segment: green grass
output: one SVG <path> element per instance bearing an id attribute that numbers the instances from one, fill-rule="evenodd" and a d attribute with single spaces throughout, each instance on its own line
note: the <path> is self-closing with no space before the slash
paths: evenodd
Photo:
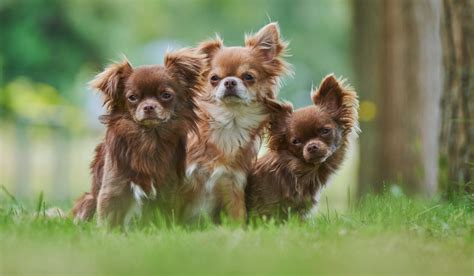
<path id="1" fill-rule="evenodd" d="M 224 226 L 207 225 L 201 228 L 187 229 L 174 225 L 167 226 L 157 223 L 138 228 L 133 228 L 126 233 L 110 232 L 98 227 L 93 223 L 75 225 L 68 219 L 46 218 L 42 211 L 45 206 L 41 201 L 28 207 L 21 206 L 11 198 L 3 197 L 0 202 L 0 275 L 23 274 L 46 274 L 50 275 L 79 274 L 128 274 L 135 275 L 163 273 L 168 274 L 220 274 L 224 273 L 245 274 L 375 274 L 423 274 L 474 275 L 474 207 L 469 199 L 460 199 L 454 202 L 412 200 L 407 198 L 387 195 L 369 197 L 343 214 L 327 211 L 325 202 L 320 206 L 321 212 L 315 219 L 302 223 L 295 220 L 280 225 L 270 222 L 250 226 L 246 229 Z"/>

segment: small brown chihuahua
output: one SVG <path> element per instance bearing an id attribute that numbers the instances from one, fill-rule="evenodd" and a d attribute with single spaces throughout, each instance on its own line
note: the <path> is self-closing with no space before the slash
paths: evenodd
<path id="1" fill-rule="evenodd" d="M 92 87 L 102 92 L 108 113 L 101 118 L 107 128 L 104 140 L 96 148 L 95 157 L 91 165 L 92 179 L 91 192 L 85 194 L 77 200 L 72 211 L 76 221 L 84 221 L 92 218 L 97 208 L 99 220 L 110 226 L 125 226 L 131 217 L 140 210 L 145 200 L 161 200 L 160 206 L 173 198 L 184 176 L 185 168 L 187 135 L 196 129 L 196 97 L 201 89 L 204 58 L 190 49 L 184 49 L 166 54 L 163 66 L 156 65 L 133 68 L 128 61 L 111 65 L 91 82 Z"/>
<path id="2" fill-rule="evenodd" d="M 343 161 L 350 141 L 350 135 L 358 133 L 358 102 L 356 92 L 349 86 L 345 85 L 343 81 L 337 79 L 332 75 L 325 77 L 320 86 L 312 95 L 314 105 L 302 108 L 293 112 L 290 104 L 266 100 L 267 106 L 272 110 L 269 143 L 269 152 L 258 160 L 248 180 L 248 185 L 246 189 L 246 204 L 250 217 L 260 216 L 271 217 L 278 219 L 287 219 L 290 213 L 302 217 L 308 214 L 310 210 L 317 205 L 320 191 L 326 184 L 330 176 L 339 168 Z"/>

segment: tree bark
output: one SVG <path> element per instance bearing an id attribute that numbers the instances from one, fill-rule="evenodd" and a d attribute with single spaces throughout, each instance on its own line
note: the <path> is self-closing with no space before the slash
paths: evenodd
<path id="1" fill-rule="evenodd" d="M 441 0 L 423 0 L 415 1 L 405 0 L 367 1 L 356 0 L 355 20 L 367 20 L 359 17 L 372 18 L 373 22 L 367 22 L 366 25 L 380 25 L 381 27 L 376 34 L 355 38 L 356 50 L 377 45 L 370 55 L 364 59 L 365 63 L 356 63 L 356 72 L 359 76 L 358 83 L 363 89 L 367 87 L 372 90 L 368 95 L 377 107 L 377 114 L 368 133 L 364 133 L 365 129 L 363 124 L 361 138 L 360 183 L 359 196 L 368 191 L 381 192 L 389 185 L 395 184 L 401 187 L 407 194 L 432 196 L 437 190 L 438 150 L 438 139 L 440 115 L 439 101 L 443 85 L 442 66 L 442 52 L 440 32 Z M 379 17 L 369 16 L 375 11 L 370 7 L 366 7 L 357 12 L 357 6 L 361 3 L 379 6 Z M 365 64 L 371 64 L 373 75 L 367 75 Z M 364 106 L 362 101 L 362 115 Z"/>
<path id="2" fill-rule="evenodd" d="M 360 98 L 360 126 L 363 131 L 359 140 L 360 162 L 359 169 L 358 196 L 364 195 L 372 191 L 374 186 L 371 184 L 376 182 L 375 178 L 378 167 L 364 164 L 376 164 L 376 151 L 381 147 L 377 144 L 380 141 L 379 134 L 375 125 L 374 115 L 375 109 L 371 114 L 366 109 L 374 106 L 375 102 L 379 102 L 377 90 L 378 81 L 381 77 L 379 68 L 380 64 L 378 61 L 380 58 L 381 32 L 380 15 L 382 6 L 381 1 L 367 0 L 357 0 L 353 2 L 354 19 L 353 30 L 353 52 L 355 72 L 356 72 L 355 86 Z"/>
<path id="3" fill-rule="evenodd" d="M 474 193 L 474 5 L 473 1 L 466 0 L 462 1 L 444 0 L 443 5 L 444 9 L 443 20 L 443 40 L 445 75 L 446 80 L 442 100 L 442 123 L 440 141 L 440 154 L 441 158 L 440 177 L 440 182 L 443 186 L 443 191 L 450 195 L 466 192 L 470 194 Z"/>

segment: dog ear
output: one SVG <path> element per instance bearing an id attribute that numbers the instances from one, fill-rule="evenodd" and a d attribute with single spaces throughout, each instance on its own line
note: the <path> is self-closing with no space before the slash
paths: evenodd
<path id="1" fill-rule="evenodd" d="M 192 49 L 187 48 L 176 51 L 171 52 L 166 54 L 164 60 L 164 65 L 167 70 L 174 76 L 176 76 L 179 81 L 184 87 L 191 88 L 195 87 L 201 80 L 201 78 L 203 71 L 205 56 L 197 53 Z"/>
<path id="2" fill-rule="evenodd" d="M 97 75 L 89 84 L 93 88 L 98 90 L 102 92 L 104 96 L 104 105 L 109 105 L 114 102 L 118 103 L 123 92 L 125 80 L 130 76 L 133 71 L 133 67 L 126 58 L 125 60 L 120 63 L 116 63 L 109 66 L 102 72 Z"/>
<path id="3" fill-rule="evenodd" d="M 279 23 L 273 22 L 268 24 L 262 28 L 254 35 L 246 36 L 245 41 L 245 45 L 252 48 L 257 50 L 262 56 L 266 61 L 271 61 L 284 52 L 285 48 L 287 47 L 287 43 L 282 40 L 280 36 L 280 32 L 278 24 Z"/>
<path id="4" fill-rule="evenodd" d="M 341 79 L 336 79 L 334 75 L 332 74 L 325 77 L 316 91 L 312 95 L 312 100 L 315 105 L 321 106 L 326 110 L 339 122 L 343 125 L 344 129 L 355 129 L 355 133 L 359 131 L 358 124 L 358 110 L 359 104 L 357 94 L 351 86 Z"/>
<path id="5" fill-rule="evenodd" d="M 276 84 L 281 86 L 280 77 L 286 74 L 292 75 L 292 66 L 284 60 L 288 43 L 281 39 L 278 23 L 274 22 L 265 26 L 253 35 L 247 35 L 245 38 L 245 45 L 252 49 L 253 53 L 256 53 L 259 58 L 263 61 L 262 64 L 266 72 L 271 76 L 276 77 Z"/>
<path id="6" fill-rule="evenodd" d="M 201 42 L 198 46 L 196 50 L 200 53 L 204 54 L 208 60 L 209 61 L 213 58 L 216 52 L 223 47 L 223 41 L 217 34 L 215 39 L 212 39 Z"/>
<path id="7" fill-rule="evenodd" d="M 270 120 L 268 129 L 269 131 L 269 136 L 268 147 L 273 150 L 285 149 L 287 146 L 286 132 L 287 132 L 288 121 L 290 118 L 293 111 L 293 107 L 291 103 L 287 102 L 282 103 L 272 99 L 266 98 L 263 101 L 268 113 L 270 114 Z"/>
<path id="8" fill-rule="evenodd" d="M 333 113 L 338 111 L 342 105 L 343 97 L 343 87 L 333 74 L 330 74 L 323 79 L 318 89 L 313 92 L 311 96 L 312 100 L 315 105 L 323 106 L 329 112 Z"/>

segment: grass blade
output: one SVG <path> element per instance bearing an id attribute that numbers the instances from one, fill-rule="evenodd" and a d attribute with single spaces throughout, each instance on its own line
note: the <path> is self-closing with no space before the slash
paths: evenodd
<path id="1" fill-rule="evenodd" d="M 41 210 L 43 206 L 43 191 L 41 191 L 39 195 L 37 206 L 36 214 L 36 218 L 39 218 L 39 216 L 41 212 Z"/>

